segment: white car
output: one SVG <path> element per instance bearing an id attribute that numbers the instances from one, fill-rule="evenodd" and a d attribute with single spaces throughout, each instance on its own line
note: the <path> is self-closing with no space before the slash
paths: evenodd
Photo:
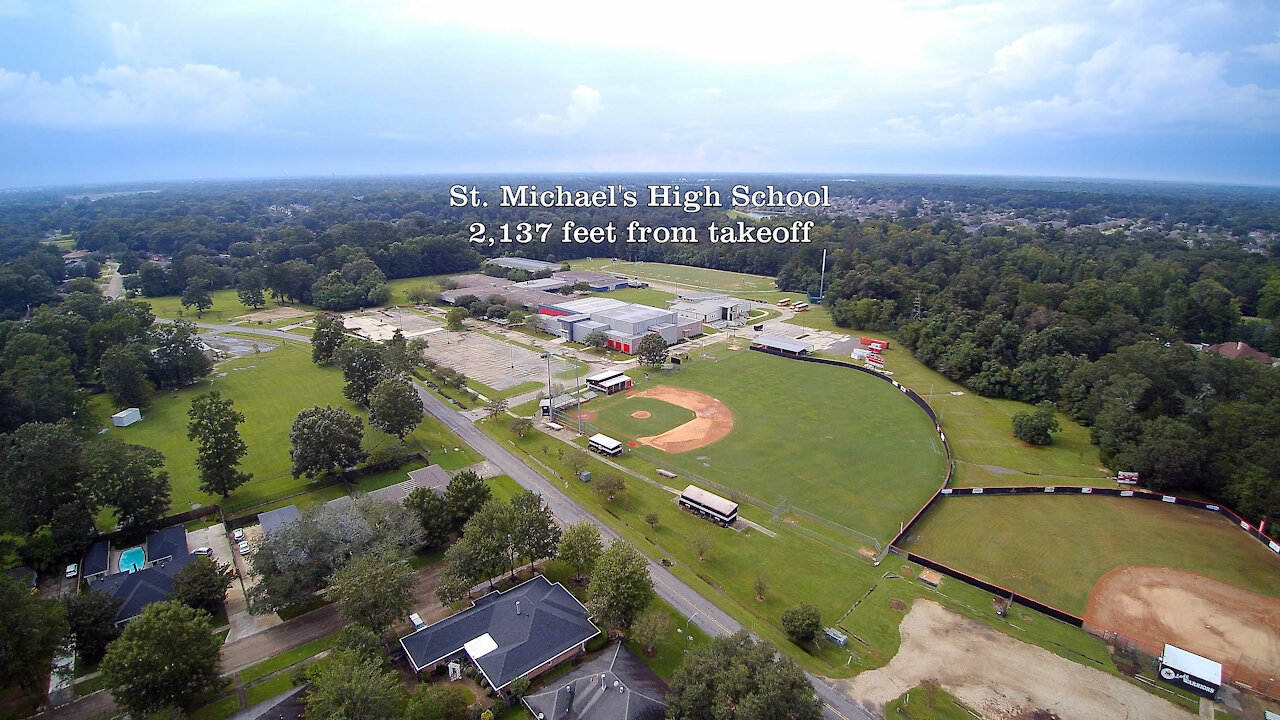
<path id="1" fill-rule="evenodd" d="M 209 547 L 199 547 L 193 550 L 191 554 L 203 556 L 208 557 L 212 557 L 213 553 L 212 549 Z"/>
<path id="2" fill-rule="evenodd" d="M 248 541 L 243 540 L 238 543 L 237 548 L 240 555 L 244 556 L 248 555 L 251 551 L 250 545 Z"/>
<path id="3" fill-rule="evenodd" d="M 74 578 L 78 576 L 78 570 L 79 572 L 78 564 L 74 563 L 69 565 L 65 567 L 65 578 Z"/>
<path id="4" fill-rule="evenodd" d="M 245 541 L 245 534 L 243 529 L 235 529 L 232 534 L 233 540 L 237 542 Z"/>

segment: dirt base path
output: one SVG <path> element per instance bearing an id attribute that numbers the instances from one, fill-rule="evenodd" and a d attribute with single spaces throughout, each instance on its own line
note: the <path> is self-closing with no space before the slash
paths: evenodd
<path id="1" fill-rule="evenodd" d="M 694 412 L 695 418 L 657 436 L 639 437 L 636 441 L 670 453 L 678 453 L 701 448 L 722 439 L 732 431 L 734 423 L 732 413 L 725 405 L 715 398 L 706 394 L 688 389 L 669 386 L 658 386 L 636 393 L 632 397 L 645 397 L 660 400 Z"/>
<path id="2" fill-rule="evenodd" d="M 1092 589 L 1084 618 L 1087 622 L 1135 638 L 1158 648 L 1168 643 L 1225 663 L 1233 663 L 1242 656 L 1264 668 L 1280 668 L 1280 600 L 1259 594 L 1188 571 L 1159 566 L 1131 565 L 1114 569 L 1101 577 Z"/>
<path id="3" fill-rule="evenodd" d="M 930 678 L 990 720 L 1012 720 L 1025 711 L 1045 708 L 1064 720 L 1163 720 L 1196 718 L 1194 714 L 1111 675 L 1074 663 L 1033 645 L 1019 641 L 985 625 L 952 612 L 931 601 L 917 600 L 900 625 L 901 649 L 887 666 L 840 682 L 852 698 L 883 712 L 884 704 Z"/>

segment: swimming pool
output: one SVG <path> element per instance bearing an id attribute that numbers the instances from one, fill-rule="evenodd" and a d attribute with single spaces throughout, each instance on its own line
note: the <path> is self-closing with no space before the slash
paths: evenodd
<path id="1" fill-rule="evenodd" d="M 126 572 L 132 573 L 143 568 L 145 564 L 145 550 L 140 546 L 123 551 L 120 556 L 119 563 L 119 571 Z"/>

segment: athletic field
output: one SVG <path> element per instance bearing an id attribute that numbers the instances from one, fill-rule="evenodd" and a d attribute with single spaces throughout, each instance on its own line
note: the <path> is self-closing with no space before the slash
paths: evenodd
<path id="1" fill-rule="evenodd" d="M 613 261 L 606 258 L 590 260 L 572 260 L 571 267 L 576 270 L 581 269 L 615 273 L 647 281 L 668 284 L 691 289 L 758 294 L 762 292 L 778 293 L 772 277 L 666 263 Z"/>
<path id="2" fill-rule="evenodd" d="M 905 545 L 910 551 L 1082 616 L 1094 584 L 1107 572 L 1123 565 L 1159 565 L 1190 571 L 1251 591 L 1280 598 L 1280 558 L 1218 514 L 1151 501 L 1109 497 L 1027 495 L 1023 496 L 956 497 L 940 499 L 913 529 Z"/>
<path id="3" fill-rule="evenodd" d="M 677 485 L 693 473 L 775 505 L 785 499 L 789 504 L 885 541 L 893 537 L 901 519 L 911 517 L 939 488 L 947 466 L 941 444 L 928 417 L 899 391 L 887 383 L 855 371 L 785 359 L 746 350 L 730 351 L 723 344 L 706 351 L 716 360 L 695 358 L 681 370 L 649 373 L 652 380 L 638 382 L 636 392 L 663 385 L 695 390 L 719 400 L 732 414 L 733 429 L 723 439 L 694 450 L 672 454 L 641 445 L 632 451 L 684 475 Z M 666 432 L 678 418 L 656 413 L 648 422 L 631 417 L 638 410 L 653 412 L 657 400 L 617 395 L 590 402 L 594 426 L 625 442 Z"/>

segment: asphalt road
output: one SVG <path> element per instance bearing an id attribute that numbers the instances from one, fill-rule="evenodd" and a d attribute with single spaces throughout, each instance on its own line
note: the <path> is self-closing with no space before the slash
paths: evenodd
<path id="1" fill-rule="evenodd" d="M 614 539 L 618 535 L 585 510 L 537 471 L 474 425 L 472 421 L 415 382 L 415 386 L 427 411 L 524 488 L 539 492 L 556 517 L 566 523 L 588 520 L 598 524 L 603 539 Z M 661 564 L 650 559 L 649 566 L 657 595 L 711 636 L 729 635 L 743 629 L 742 625 L 673 575 Z M 879 717 L 851 700 L 823 678 L 806 673 L 823 703 L 824 716 L 830 720 L 874 720 Z M 238 332 L 310 343 L 309 338 L 276 330 L 196 322 L 199 327 L 222 332 Z"/>

